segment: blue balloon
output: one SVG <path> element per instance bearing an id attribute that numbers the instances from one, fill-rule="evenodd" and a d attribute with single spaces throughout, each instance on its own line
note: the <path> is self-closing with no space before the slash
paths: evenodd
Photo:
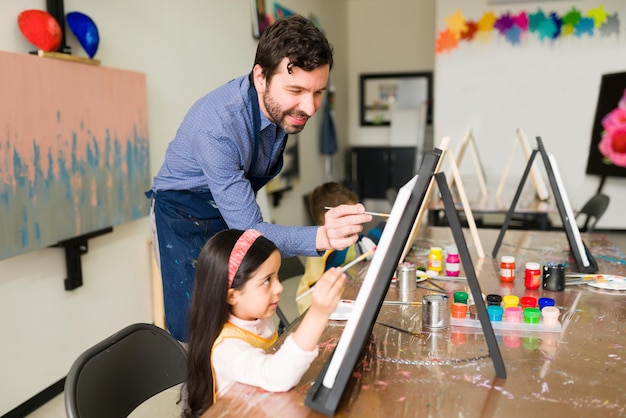
<path id="1" fill-rule="evenodd" d="M 80 12 L 71 12 L 66 15 L 67 22 L 70 29 L 79 41 L 81 45 L 91 59 L 95 55 L 99 44 L 99 35 L 97 27 L 90 17 Z"/>

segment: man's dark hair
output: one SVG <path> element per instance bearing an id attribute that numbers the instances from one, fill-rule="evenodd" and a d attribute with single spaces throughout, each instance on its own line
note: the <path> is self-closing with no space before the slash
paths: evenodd
<path id="1" fill-rule="evenodd" d="M 259 64 L 263 69 L 264 75 L 268 83 L 277 71 L 278 66 L 285 57 L 289 60 L 287 67 L 287 71 L 291 74 L 293 65 L 299 67 L 306 71 L 311 71 L 327 64 L 332 69 L 333 61 L 333 49 L 323 33 L 309 20 L 299 15 L 294 15 L 277 20 L 264 31 L 259 41 L 254 64 Z"/>

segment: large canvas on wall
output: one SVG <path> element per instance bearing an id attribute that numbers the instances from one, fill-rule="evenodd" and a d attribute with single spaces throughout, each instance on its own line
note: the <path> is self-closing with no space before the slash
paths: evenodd
<path id="1" fill-rule="evenodd" d="M 49 246 L 59 241 L 107 227 L 125 223 L 148 215 L 149 201 L 143 194 L 150 186 L 146 82 L 145 74 L 15 53 L 0 52 L 0 167 L 0 259 Z"/>

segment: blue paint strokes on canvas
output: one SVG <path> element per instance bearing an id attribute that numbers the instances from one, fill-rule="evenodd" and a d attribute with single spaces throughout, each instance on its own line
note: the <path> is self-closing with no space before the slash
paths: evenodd
<path id="1" fill-rule="evenodd" d="M 35 139 L 32 143 L 32 152 L 23 156 L 12 146 L 8 138 L 0 138 L 1 149 L 12 151 L 12 177 L 15 187 L 5 184 L 0 186 L 0 211 L 10 214 L 19 205 L 19 221 L 14 223 L 14 236 L 19 239 L 17 247 L 1 246 L 0 259 L 21 253 L 26 250 L 40 248 L 53 244 L 59 240 L 50 241 L 48 236 L 51 229 L 57 232 L 70 225 L 68 232 L 63 236 L 72 237 L 75 224 L 81 224 L 85 232 L 127 222 L 147 215 L 149 202 L 142 193 L 150 187 L 148 138 L 139 134 L 135 125 L 131 138 L 111 137 L 111 130 L 107 130 L 105 140 L 101 141 L 94 135 L 81 135 L 79 130 L 72 132 L 69 140 L 70 148 L 61 149 L 45 148 Z M 0 225 L 4 231 L 6 225 L 4 221 Z M 57 111 L 57 119 L 61 119 L 61 113 Z M 129 195 L 140 196 L 129 200 Z M 83 185 L 79 188 L 75 187 L 77 182 Z M 29 178 L 29 170 L 35 173 Z M 57 224 L 50 227 L 49 222 Z M 103 144 L 104 152 L 99 144 Z"/>

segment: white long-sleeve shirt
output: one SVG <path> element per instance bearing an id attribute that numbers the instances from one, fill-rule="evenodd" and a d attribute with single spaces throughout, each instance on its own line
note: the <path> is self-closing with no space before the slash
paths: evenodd
<path id="1" fill-rule="evenodd" d="M 247 342 L 238 338 L 227 338 L 213 347 L 213 365 L 218 393 L 218 397 L 223 395 L 235 382 L 256 386 L 268 391 L 275 392 L 287 391 L 296 385 L 318 354 L 318 347 L 311 351 L 305 351 L 296 344 L 290 334 L 279 349 L 273 353 L 267 353 L 262 349 L 253 347 Z M 271 319 L 259 319 L 252 321 L 245 321 L 231 315 L 229 319 L 230 323 L 244 330 L 267 339 L 271 339 L 275 331 L 275 327 Z"/>

